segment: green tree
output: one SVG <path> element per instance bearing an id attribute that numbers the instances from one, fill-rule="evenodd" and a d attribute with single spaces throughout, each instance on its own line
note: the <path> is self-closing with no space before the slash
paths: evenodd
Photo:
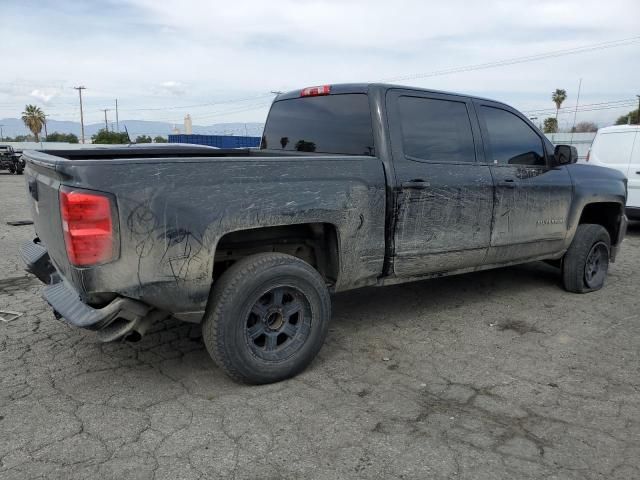
<path id="1" fill-rule="evenodd" d="M 121 133 L 105 130 L 107 129 L 101 129 L 91 137 L 93 144 L 126 144 L 130 142 L 126 133 Z"/>
<path id="2" fill-rule="evenodd" d="M 573 127 L 572 127 L 571 131 L 575 133 L 597 132 L 596 131 L 598 130 L 598 126 L 594 122 L 585 121 L 581 122 L 580 122 Z"/>
<path id="3" fill-rule="evenodd" d="M 616 120 L 615 124 L 618 125 L 635 124 L 639 124 L 638 114 L 639 110 L 637 109 L 630 112 L 625 115 L 621 116 Z"/>
<path id="4" fill-rule="evenodd" d="M 154 136 L 153 142 L 156 143 L 166 143 L 168 142 L 167 138 L 163 137 L 159 135 L 155 137 Z"/>
<path id="5" fill-rule="evenodd" d="M 48 142 L 61 142 L 72 143 L 76 144 L 79 143 L 78 137 L 74 134 L 70 133 L 69 134 L 54 132 L 47 135 L 46 140 Z"/>
<path id="6" fill-rule="evenodd" d="M 543 132 L 546 134 L 553 133 L 557 133 L 558 129 L 558 124 L 557 119 L 552 117 L 549 117 L 544 120 L 543 127 Z"/>
<path id="7" fill-rule="evenodd" d="M 141 135 L 136 137 L 135 142 L 136 144 L 143 143 L 152 143 L 152 138 L 149 136 L 145 135 Z"/>
<path id="8" fill-rule="evenodd" d="M 31 135 L 17 135 L 12 139 L 9 137 L 4 137 L 4 141 L 9 142 L 31 142 L 35 141 L 35 137 Z"/>
<path id="9" fill-rule="evenodd" d="M 562 103 L 566 100 L 567 96 L 567 94 L 566 90 L 562 89 L 556 89 L 552 94 L 552 101 L 555 103 L 556 107 L 556 114 L 555 118 L 557 122 L 559 110 L 561 107 Z"/>
<path id="10" fill-rule="evenodd" d="M 38 107 L 34 105 L 26 105 L 25 109 L 22 113 L 22 120 L 27 128 L 33 133 L 36 142 L 40 141 L 39 140 L 39 135 L 42 130 L 46 118 L 44 112 Z"/>

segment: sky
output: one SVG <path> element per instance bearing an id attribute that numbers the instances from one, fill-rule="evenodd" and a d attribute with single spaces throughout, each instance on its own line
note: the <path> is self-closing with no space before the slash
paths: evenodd
<path id="1" fill-rule="evenodd" d="M 603 127 L 634 107 L 630 105 L 640 92 L 640 0 L 488 0 L 478 1 L 278 0 L 260 1 L 172 0 L 56 0 L 0 0 L 2 69 L 0 77 L 0 118 L 19 117 L 26 103 L 38 104 L 52 119 L 79 121 L 78 92 L 72 87 L 83 85 L 85 123 L 103 122 L 105 107 L 110 121 L 115 118 L 114 103 L 118 97 L 120 119 L 169 121 L 181 125 L 185 114 L 190 114 L 194 124 L 265 121 L 273 91 L 286 91 L 311 85 L 403 79 L 393 83 L 473 94 L 503 101 L 540 120 L 551 114 L 534 110 L 555 108 L 549 96 L 557 87 L 568 91 L 567 107 L 576 105 L 579 82 L 582 78 L 580 105 L 602 103 L 611 108 L 578 112 L 576 121 L 594 121 Z M 637 40 L 622 46 L 518 64 L 432 76 L 427 73 L 581 47 L 633 37 Z M 561 128 L 573 123 L 573 113 L 565 112 L 559 116 Z"/>

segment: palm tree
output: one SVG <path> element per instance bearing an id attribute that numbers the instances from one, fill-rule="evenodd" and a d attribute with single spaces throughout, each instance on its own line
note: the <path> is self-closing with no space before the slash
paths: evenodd
<path id="1" fill-rule="evenodd" d="M 38 107 L 34 105 L 26 105 L 25 110 L 22 114 L 22 120 L 27 128 L 32 132 L 35 137 L 36 142 L 40 141 L 39 140 L 39 135 L 41 131 L 46 120 L 44 112 Z"/>
<path id="2" fill-rule="evenodd" d="M 566 90 L 562 89 L 556 89 L 552 94 L 552 101 L 555 103 L 556 107 L 556 121 L 557 121 L 559 110 L 561 107 L 562 103 L 566 100 L 567 96 Z"/>

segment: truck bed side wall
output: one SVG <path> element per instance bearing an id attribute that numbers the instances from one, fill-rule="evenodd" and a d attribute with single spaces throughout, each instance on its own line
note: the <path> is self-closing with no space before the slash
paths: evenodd
<path id="1" fill-rule="evenodd" d="M 215 250 L 220 238 L 230 232 L 262 227 L 310 223 L 325 223 L 334 225 L 338 237 L 339 257 L 339 273 L 335 289 L 340 290 L 373 283 L 382 271 L 385 249 L 385 178 L 380 160 L 373 157 L 306 157 L 279 158 L 185 159 L 166 161 L 161 159 L 126 161 L 60 161 L 57 168 L 68 180 L 61 183 L 113 193 L 118 203 L 121 255 L 116 262 L 89 269 L 71 269 L 72 283 L 85 292 L 116 292 L 197 321 L 205 308 L 211 286 Z"/>

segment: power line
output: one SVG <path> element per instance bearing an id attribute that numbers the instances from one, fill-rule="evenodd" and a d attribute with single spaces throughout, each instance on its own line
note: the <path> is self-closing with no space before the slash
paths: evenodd
<path id="1" fill-rule="evenodd" d="M 609 105 L 624 104 L 625 106 L 630 102 L 635 102 L 635 99 L 624 99 L 620 100 L 614 100 L 610 101 L 587 104 L 583 104 L 579 107 L 587 107 L 605 105 Z M 535 113 L 542 112 L 542 113 L 551 112 L 553 113 L 557 110 L 554 108 L 543 108 L 545 109 L 540 109 L 524 110 L 521 112 L 526 113 Z M 559 109 L 561 111 L 571 109 L 571 107 L 563 107 Z"/>
<path id="2" fill-rule="evenodd" d="M 623 103 L 616 102 L 608 103 L 607 102 L 595 104 L 585 104 L 578 107 L 579 112 L 597 111 L 602 110 L 616 109 L 632 107 L 637 103 L 633 100 L 630 100 Z M 529 115 L 533 114 L 538 115 L 551 115 L 556 113 L 556 109 L 545 109 L 547 110 L 523 111 L 521 112 Z M 574 112 L 575 107 L 564 107 L 559 110 L 559 114 L 569 114 Z"/>
<path id="3" fill-rule="evenodd" d="M 484 63 L 457 67 L 425 73 L 407 74 L 409 75 L 387 78 L 380 81 L 388 82 L 410 80 L 426 78 L 446 75 L 484 69 L 494 68 L 558 57 L 577 54 L 599 50 L 625 46 L 640 42 L 640 36 L 629 37 L 629 38 L 593 44 L 567 49 L 553 51 L 532 55 L 517 57 Z"/>
<path id="4" fill-rule="evenodd" d="M 219 105 L 236 103 L 240 103 L 245 101 L 254 100 L 270 97 L 274 97 L 272 93 L 264 94 L 257 96 L 221 101 L 178 106 L 162 107 L 139 108 L 131 109 L 121 109 L 128 112 L 137 111 L 164 111 L 180 109 L 184 109 L 204 107 L 209 107 Z"/>

